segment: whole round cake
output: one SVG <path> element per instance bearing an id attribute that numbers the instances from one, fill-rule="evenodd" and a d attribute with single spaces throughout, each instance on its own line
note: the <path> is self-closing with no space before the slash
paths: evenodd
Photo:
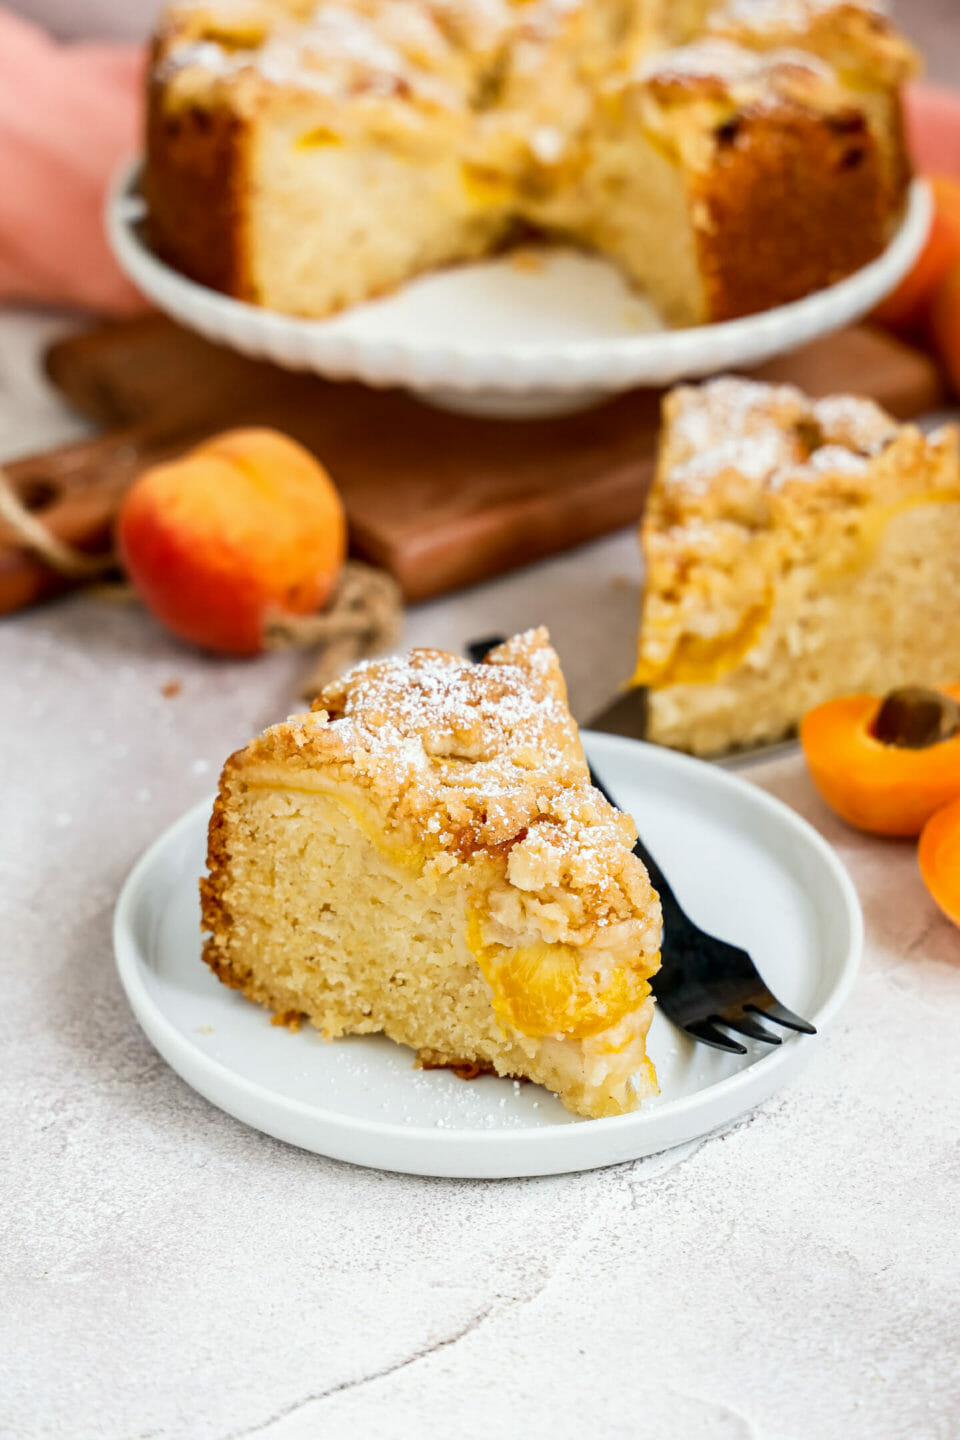
<path id="1" fill-rule="evenodd" d="M 600 252 L 649 295 L 669 323 L 680 326 L 729 319 L 797 299 L 846 276 L 880 254 L 897 224 L 909 176 L 900 105 L 900 89 L 915 67 L 914 51 L 866 0 L 314 0 L 181 0 L 165 10 L 153 47 L 145 183 L 150 243 L 165 261 L 207 286 L 285 313 L 318 317 L 383 293 L 432 268 L 485 256 L 533 233 Z"/>

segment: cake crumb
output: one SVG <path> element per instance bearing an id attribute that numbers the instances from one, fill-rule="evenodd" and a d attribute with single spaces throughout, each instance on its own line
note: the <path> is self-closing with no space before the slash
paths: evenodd
<path id="1" fill-rule="evenodd" d="M 285 1027 L 293 1034 L 299 1032 L 304 1017 L 300 1011 L 289 1010 L 274 1014 L 271 1018 L 271 1025 L 277 1027 Z"/>

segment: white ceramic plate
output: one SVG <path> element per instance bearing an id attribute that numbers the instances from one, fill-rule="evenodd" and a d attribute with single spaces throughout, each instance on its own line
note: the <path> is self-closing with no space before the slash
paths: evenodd
<path id="1" fill-rule="evenodd" d="M 161 837 L 136 866 L 123 888 L 115 914 L 115 946 L 120 977 L 135 1013 L 151 1042 L 186 1082 L 227 1112 L 258 1129 L 302 1148 L 363 1165 L 422 1175 L 494 1178 L 542 1175 L 593 1168 L 646 1156 L 701 1136 L 747 1111 L 795 1075 L 816 1051 L 816 1037 L 789 1036 L 779 1048 L 750 1044 L 747 1056 L 733 1056 L 692 1043 L 657 1014 L 648 1043 L 663 1091 L 636 1114 L 601 1120 L 577 1119 L 543 1088 L 487 1077 L 467 1083 L 446 1072 L 415 1070 L 411 1051 L 380 1037 L 355 1037 L 331 1043 L 307 1026 L 297 1035 L 271 1025 L 266 1012 L 220 984 L 201 962 L 197 881 L 204 868 L 209 801 L 195 807 Z M 862 919 L 854 888 L 831 847 L 797 814 L 749 783 L 708 764 L 621 737 L 587 734 L 584 739 L 597 772 L 639 821 L 642 833 L 692 917 L 707 929 L 749 949 L 776 995 L 824 1032 L 852 985 L 862 945 Z"/>
<path id="2" fill-rule="evenodd" d="M 756 365 L 861 318 L 898 283 L 920 253 L 929 228 L 932 202 L 926 182 L 913 182 L 903 224 L 884 254 L 854 275 L 798 302 L 730 322 L 681 330 L 665 330 L 654 309 L 629 287 L 610 264 L 574 251 L 547 249 L 535 252 L 532 266 L 511 256 L 439 271 L 412 282 L 386 298 L 363 304 L 321 322 L 299 319 L 235 300 L 191 281 L 158 259 L 145 244 L 142 231 L 143 203 L 137 191 L 139 166 L 119 178 L 108 203 L 107 227 L 115 255 L 130 278 L 156 305 L 190 328 L 246 354 L 338 379 L 355 379 L 374 386 L 403 386 L 443 406 L 492 415 L 536 416 L 582 408 L 637 385 L 667 385 L 681 379 Z"/>

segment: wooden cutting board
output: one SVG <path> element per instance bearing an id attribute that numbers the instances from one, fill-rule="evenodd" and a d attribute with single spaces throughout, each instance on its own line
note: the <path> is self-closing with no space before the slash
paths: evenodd
<path id="1" fill-rule="evenodd" d="M 57 537 L 92 553 L 109 546 L 112 521 L 123 492 L 141 469 L 228 425 L 277 425 L 319 454 L 344 495 L 353 552 L 395 574 L 408 601 L 421 600 L 482 580 L 637 521 L 653 468 L 661 394 L 639 389 L 579 415 L 540 421 L 494 421 L 439 412 L 398 391 L 379 391 L 292 373 L 215 346 L 158 315 L 102 327 L 58 343 L 46 357 L 49 377 L 73 405 L 104 428 L 99 437 L 11 464 L 4 472 L 20 496 Z M 935 408 L 944 399 L 940 377 L 932 359 L 880 332 L 858 326 L 754 371 L 759 378 L 796 383 L 814 395 L 846 390 L 870 395 L 901 419 Z M 0 528 L 0 615 L 57 592 L 67 585 Z"/>

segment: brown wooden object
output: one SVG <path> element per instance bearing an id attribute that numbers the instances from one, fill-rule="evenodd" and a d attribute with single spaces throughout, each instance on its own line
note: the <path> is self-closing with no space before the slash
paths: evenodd
<path id="1" fill-rule="evenodd" d="M 353 553 L 392 572 L 411 602 L 476 582 L 635 522 L 641 513 L 655 454 L 660 392 L 640 389 L 579 415 L 539 421 L 493 421 L 440 412 L 399 391 L 379 391 L 288 372 L 208 343 L 159 315 L 101 327 L 58 343 L 46 357 L 49 377 L 74 406 L 105 429 L 101 436 L 7 465 L 5 477 L 58 538 L 92 554 L 109 546 L 113 518 L 124 491 L 141 469 L 224 427 L 271 424 L 298 438 L 321 457 L 344 495 Z M 940 378 L 932 359 L 880 332 L 857 326 L 755 371 L 758 377 L 795 383 L 815 395 L 847 390 L 870 395 L 901 419 L 935 408 L 944 399 Z M 54 574 L 0 526 L 0 615 L 55 593 L 71 583 Z"/>

